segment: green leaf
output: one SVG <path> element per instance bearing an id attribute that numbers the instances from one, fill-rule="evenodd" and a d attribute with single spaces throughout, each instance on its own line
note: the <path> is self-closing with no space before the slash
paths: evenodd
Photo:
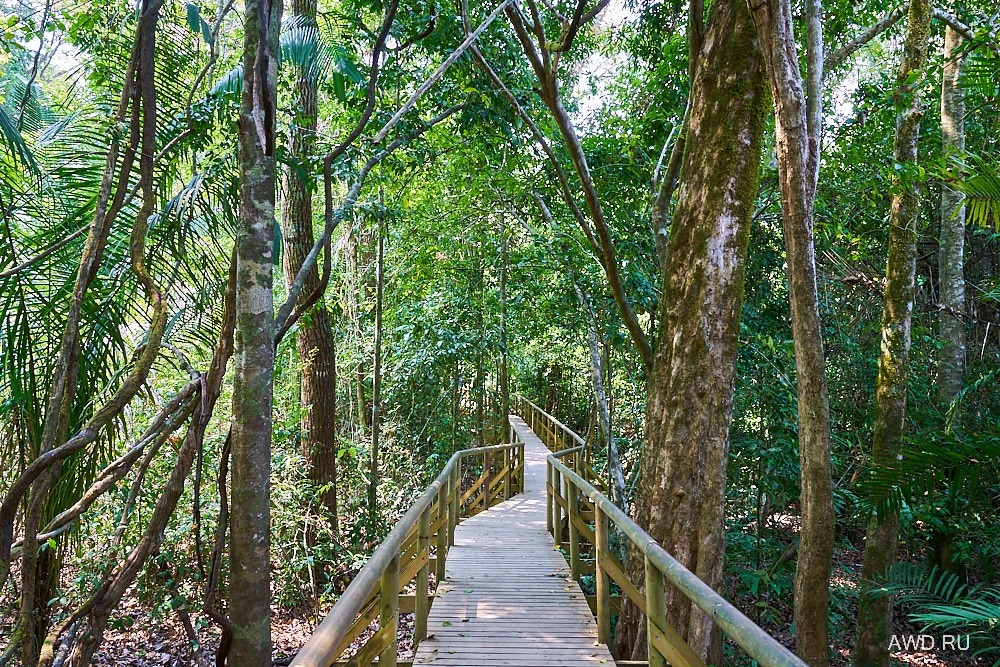
<path id="1" fill-rule="evenodd" d="M 202 20 L 200 14 L 200 10 L 197 5 L 190 3 L 186 3 L 186 11 L 187 23 L 191 31 L 196 33 L 200 31 Z"/>

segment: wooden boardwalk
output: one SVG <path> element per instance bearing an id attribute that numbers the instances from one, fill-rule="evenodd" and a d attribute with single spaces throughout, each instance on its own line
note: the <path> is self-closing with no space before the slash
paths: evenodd
<path id="1" fill-rule="evenodd" d="M 546 530 L 546 457 L 549 451 L 521 419 L 512 416 L 511 423 L 525 443 L 525 492 L 461 523 L 456 530 L 455 544 L 448 554 L 446 580 L 439 587 L 428 618 L 428 638 L 420 642 L 413 665 L 555 667 L 615 664 L 607 647 L 597 641 L 597 627 L 581 588 L 570 576 L 569 567 Z"/>

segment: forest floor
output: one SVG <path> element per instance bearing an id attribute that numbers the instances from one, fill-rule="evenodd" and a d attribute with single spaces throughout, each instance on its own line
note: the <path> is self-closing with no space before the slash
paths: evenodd
<path id="1" fill-rule="evenodd" d="M 96 667 L 214 667 L 214 656 L 219 644 L 220 633 L 214 623 L 196 630 L 199 644 L 196 648 L 178 613 L 170 613 L 158 618 L 150 617 L 148 604 L 140 601 L 133 587 L 111 619 L 104 641 L 93 662 Z M 843 619 L 844 627 L 831 623 L 834 667 L 850 667 L 851 630 L 857 607 L 850 592 L 860 575 L 860 555 L 853 552 L 837 549 L 832 588 L 848 592 L 847 599 L 837 611 L 837 618 Z M 272 626 L 273 656 L 275 665 L 286 665 L 306 641 L 330 607 L 289 609 L 272 606 Z M 949 651 L 940 649 L 941 637 L 937 637 L 934 650 L 902 650 L 893 652 L 893 663 L 904 667 L 971 667 L 980 663 L 967 651 Z M 794 648 L 794 640 L 789 630 L 792 620 L 791 608 L 785 604 L 775 604 L 770 615 L 760 618 L 761 626 L 787 647 Z M 400 660 L 411 660 L 413 655 L 413 614 L 403 614 L 400 620 Z M 899 638 L 921 636 L 921 628 L 908 623 L 897 613 L 894 630 Z M 751 619 L 758 620 L 756 599 L 744 594 L 734 601 Z M 9 617 L 0 618 L 0 647 L 6 643 L 5 635 L 10 631 Z M 351 655 L 374 632 L 372 628 L 352 645 L 346 654 Z M 747 590 L 736 578 L 728 582 L 730 590 Z M 0 600 L 0 609 L 12 609 L 10 600 Z M 742 655 L 737 648 L 733 655 Z M 744 664 L 740 659 L 733 664 Z"/>
<path id="2" fill-rule="evenodd" d="M 851 667 L 851 650 L 857 610 L 857 583 L 861 577 L 861 554 L 853 550 L 837 548 L 834 555 L 834 568 L 831 579 L 831 623 L 832 667 Z M 915 648 L 891 651 L 891 663 L 900 667 L 972 667 L 983 663 L 972 656 L 975 646 L 966 651 L 941 649 L 943 637 L 939 634 L 927 636 L 919 646 L 927 646 L 926 650 Z M 794 638 L 790 630 L 793 620 L 792 608 L 787 604 L 780 603 L 772 605 L 773 613 L 768 617 L 762 617 L 755 613 L 757 600 L 748 594 L 744 594 L 733 602 L 749 617 L 789 649 L 794 650 Z M 894 615 L 894 633 L 901 645 L 914 641 L 924 634 L 921 627 L 910 623 L 898 609 Z M 746 591 L 746 587 L 735 576 L 728 582 L 731 590 Z M 842 600 L 839 605 L 836 601 L 838 597 Z M 935 648 L 931 648 L 932 637 Z M 740 651 L 734 647 L 734 653 Z"/>

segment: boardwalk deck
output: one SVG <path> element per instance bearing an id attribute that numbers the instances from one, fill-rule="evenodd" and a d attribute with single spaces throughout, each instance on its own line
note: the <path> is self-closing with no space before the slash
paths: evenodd
<path id="1" fill-rule="evenodd" d="M 597 627 L 581 588 L 572 578 L 564 557 L 555 549 L 546 528 L 545 478 L 547 449 L 521 419 L 514 417 L 511 422 L 525 443 L 525 492 L 463 522 L 457 527 L 455 543 L 448 555 L 446 580 L 439 588 L 428 618 L 428 638 L 420 643 L 413 665 L 461 666 L 560 667 L 615 664 L 606 646 L 597 641 Z"/>

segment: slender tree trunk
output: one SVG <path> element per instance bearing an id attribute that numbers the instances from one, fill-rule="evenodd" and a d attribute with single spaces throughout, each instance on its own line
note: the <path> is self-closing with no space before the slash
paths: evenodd
<path id="1" fill-rule="evenodd" d="M 898 74 L 895 101 L 898 112 L 894 149 L 894 161 L 903 168 L 894 183 L 888 235 L 888 254 L 881 342 L 876 391 L 872 465 L 881 466 L 893 461 L 900 451 L 904 429 L 911 335 L 911 323 L 915 294 L 917 222 L 919 211 L 919 189 L 912 169 L 917 163 L 921 102 L 919 95 L 920 75 L 926 63 L 930 28 L 931 8 L 927 0 L 911 0 L 902 63 Z M 883 573 L 896 559 L 899 519 L 895 512 L 871 517 L 866 534 L 862 570 L 862 584 L 858 610 L 858 631 L 852 659 L 857 667 L 884 666 L 889 664 L 888 642 L 892 629 L 892 599 L 886 596 L 871 597 L 866 594 L 872 580 Z"/>
<path id="2" fill-rule="evenodd" d="M 337 467 L 336 340 L 326 308 L 325 299 L 321 298 L 310 312 L 300 320 L 296 341 L 301 366 L 302 448 L 311 482 L 318 487 L 326 487 L 320 498 L 326 518 L 335 533 L 337 526 Z M 285 178 L 286 197 L 282 225 L 282 236 L 285 242 L 284 263 L 285 280 L 290 286 L 314 244 L 312 188 L 293 167 L 288 167 Z M 296 111 L 291 128 L 290 157 L 302 166 L 308 163 L 315 141 L 318 107 L 316 74 L 297 66 L 293 107 Z M 291 0 L 291 12 L 315 27 L 317 9 L 316 0 Z M 303 294 L 311 294 L 321 283 L 318 270 L 314 267 L 308 272 L 303 285 Z"/>
<path id="3" fill-rule="evenodd" d="M 384 236 L 381 224 L 379 222 L 377 248 L 375 327 L 375 337 L 373 371 L 373 386 L 371 432 L 371 451 L 370 474 L 368 494 L 369 514 L 373 522 L 377 516 L 377 494 L 379 479 L 380 437 L 381 423 L 381 382 L 383 318 L 384 260 Z"/>
<path id="4" fill-rule="evenodd" d="M 830 420 L 821 325 L 819 318 L 813 228 L 813 217 L 818 165 L 819 118 L 810 119 L 806 109 L 817 115 L 821 89 L 814 86 L 812 104 L 808 105 L 799 68 L 790 0 L 769 0 L 753 6 L 753 15 L 762 44 L 775 105 L 776 139 L 796 368 L 802 524 L 794 588 L 794 614 L 798 654 L 813 667 L 829 665 L 829 635 L 828 618 L 829 588 L 835 532 L 830 447 Z M 816 54 L 813 44 L 810 61 L 822 62 L 822 53 Z M 823 73 L 812 71 L 811 84 L 821 81 Z"/>
<path id="5" fill-rule="evenodd" d="M 505 441 L 507 437 L 507 418 L 510 412 L 510 395 L 507 348 L 507 288 L 509 259 L 508 248 L 508 240 L 506 227 L 502 231 L 500 294 L 500 342 L 501 352 L 498 379 L 500 394 L 499 436 L 501 441 Z"/>
<path id="6" fill-rule="evenodd" d="M 762 135 L 768 99 L 761 52 L 745 0 L 720 0 L 712 5 L 692 88 L 690 117 L 677 204 L 671 224 L 661 302 L 660 333 L 648 389 L 645 444 L 641 458 L 635 510 L 636 521 L 675 558 L 715 589 L 720 586 L 725 545 L 724 508 L 729 438 L 746 253 L 759 173 Z M 670 585 L 666 591 L 667 620 L 701 656 L 708 657 L 713 643 L 713 622 Z M 645 626 L 637 609 L 629 604 L 620 621 L 620 651 L 639 660 L 645 653 Z M 628 567 L 634 580 L 642 581 L 643 561 L 632 554 Z"/>
<path id="7" fill-rule="evenodd" d="M 362 287 L 360 272 L 359 238 L 353 226 L 348 229 L 346 238 L 345 257 L 347 276 L 347 302 L 358 359 L 353 372 L 353 388 L 354 400 L 357 406 L 357 424 L 361 433 L 369 425 L 371 415 L 368 408 L 365 387 L 364 347 L 361 323 L 361 306 L 359 297 Z"/>
<path id="8" fill-rule="evenodd" d="M 576 295 L 587 320 L 587 324 L 592 386 L 594 393 L 601 442 L 607 446 L 609 471 L 611 480 L 612 500 L 621 508 L 625 509 L 625 482 L 618 450 L 611 434 L 611 421 L 609 403 L 605 381 L 605 370 L 596 317 L 586 295 L 578 285 L 574 284 Z"/>
<path id="9" fill-rule="evenodd" d="M 231 664 L 249 667 L 271 666 L 269 526 L 270 461 L 274 357 L 272 274 L 276 183 L 275 160 L 275 132 L 277 61 L 282 5 L 280 0 L 247 0 L 245 7 L 244 80 L 239 125 L 241 199 L 237 237 L 236 332 L 232 435 L 231 612 L 233 639 L 230 655 Z"/>
<path id="10" fill-rule="evenodd" d="M 952 429 L 960 427 L 960 413 L 956 402 L 962 391 L 966 349 L 964 256 L 965 224 L 964 195 L 944 183 L 942 187 L 938 259 L 939 263 L 940 304 L 939 329 L 941 344 L 938 361 L 938 398 L 943 411 L 948 412 L 955 408 L 950 421 Z M 943 60 L 941 103 L 942 154 L 947 158 L 961 156 L 965 148 L 964 115 L 964 93 L 959 83 L 963 63 L 962 36 L 951 27 L 946 27 Z M 946 526 L 931 528 L 930 565 L 964 577 L 964 571 L 955 561 L 952 547 L 953 531 Z"/>
<path id="11" fill-rule="evenodd" d="M 454 453 L 457 449 L 457 440 L 458 424 L 460 417 L 460 396 L 461 386 L 460 363 L 457 358 L 455 362 L 454 379 L 452 390 L 452 399 L 451 414 L 452 418 L 451 431 L 451 452 Z"/>
<path id="12" fill-rule="evenodd" d="M 963 318 L 965 306 L 964 255 L 965 225 L 964 195 L 944 184 L 942 192 L 939 251 L 939 272 L 941 313 L 939 323 L 942 345 L 938 368 L 939 400 L 946 409 L 958 398 L 962 388 L 965 360 L 965 325 Z M 942 152 L 947 157 L 960 156 L 965 148 L 964 113 L 964 94 L 959 82 L 963 62 L 961 36 L 950 27 L 945 30 L 944 63 L 942 75 L 941 114 Z"/>

